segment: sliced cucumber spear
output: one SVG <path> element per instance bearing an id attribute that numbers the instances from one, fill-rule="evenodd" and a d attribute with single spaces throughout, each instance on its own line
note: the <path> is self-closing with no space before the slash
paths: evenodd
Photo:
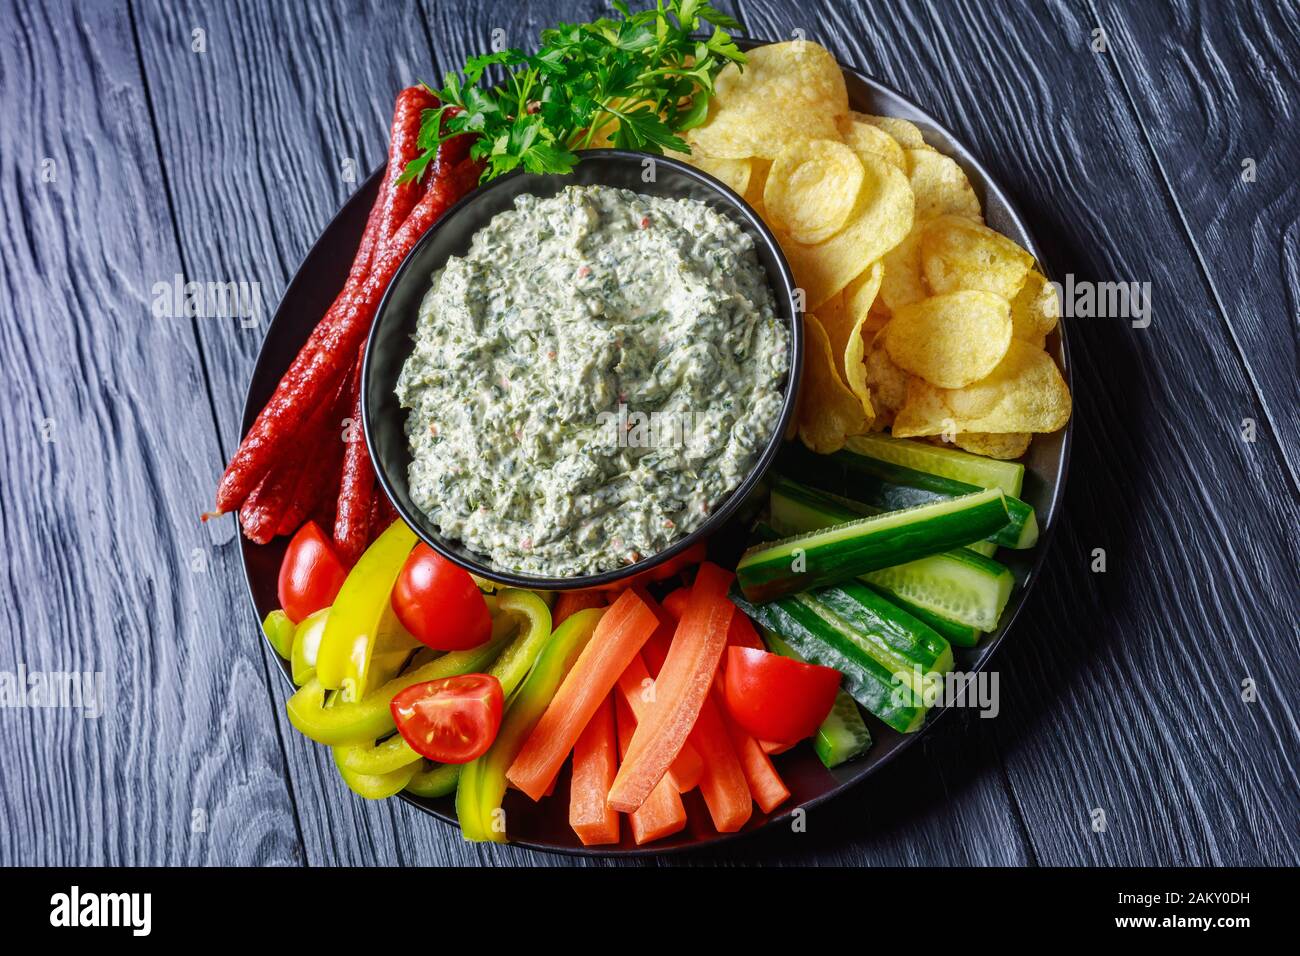
<path id="1" fill-rule="evenodd" d="M 853 494 L 855 498 L 875 507 L 888 511 L 916 506 L 925 503 L 956 498 L 977 491 L 981 486 L 892 463 L 855 450 L 862 445 L 847 446 L 830 457 L 848 467 L 853 477 Z M 1009 521 L 990 535 L 990 540 L 1001 546 L 1016 549 L 1027 549 L 1037 542 L 1039 532 L 1034 508 L 1018 498 L 1007 494 L 1005 498 Z M 1002 491 L 1001 485 L 996 484 L 991 487 Z"/>
<path id="2" fill-rule="evenodd" d="M 1014 577 L 1006 566 L 966 548 L 957 549 L 861 575 L 861 579 L 880 590 L 956 644 L 967 646 L 977 643 L 980 631 L 994 630 L 1014 586 Z M 807 487 L 779 476 L 770 491 L 770 521 L 777 532 L 785 535 L 803 533 L 853 520 L 874 510 L 864 505 Z"/>
<path id="3" fill-rule="evenodd" d="M 1018 497 L 1022 489 L 1024 464 L 993 459 L 956 449 L 879 434 L 869 434 L 847 438 L 846 447 L 851 453 L 957 481 L 977 487 L 990 488 L 997 487 L 1010 497 Z"/>
<path id="4" fill-rule="evenodd" d="M 1007 522 L 1007 512 L 1002 491 L 991 488 L 950 500 L 942 500 L 908 509 L 868 517 L 750 548 L 742 557 L 737 567 L 737 579 L 746 597 L 752 601 L 764 601 L 834 583 L 952 549 L 987 536 Z"/>
<path id="5" fill-rule="evenodd" d="M 946 640 L 924 624 L 859 582 L 838 585 L 761 604 L 752 603 L 734 592 L 732 600 L 765 628 L 775 633 L 807 661 L 840 670 L 843 689 L 872 714 L 900 732 L 911 733 L 922 725 L 927 709 L 923 695 L 927 685 L 953 668 L 952 650 Z"/>

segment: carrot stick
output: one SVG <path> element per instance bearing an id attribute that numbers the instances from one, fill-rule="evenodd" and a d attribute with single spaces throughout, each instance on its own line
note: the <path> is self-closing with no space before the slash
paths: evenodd
<path id="1" fill-rule="evenodd" d="M 715 693 L 715 705 L 725 724 L 734 752 L 740 763 L 750 793 L 764 813 L 769 813 L 777 806 L 789 799 L 790 794 L 762 746 L 732 719 Z"/>
<path id="2" fill-rule="evenodd" d="M 645 720 L 649 711 L 653 706 L 652 699 L 647 699 L 647 691 L 653 690 L 653 681 L 641 656 L 637 655 L 619 678 L 618 688 L 639 723 Z M 668 772 L 674 786 L 678 792 L 687 792 L 697 786 L 703 771 L 702 759 L 690 743 L 686 742 L 671 765 Z"/>
<path id="3" fill-rule="evenodd" d="M 759 745 L 765 755 L 778 755 L 791 749 L 797 744 L 791 744 L 768 741 L 760 741 Z"/>
<path id="4" fill-rule="evenodd" d="M 611 695 L 601 703 L 574 745 L 570 791 L 569 822 L 584 845 L 617 843 L 619 839 L 619 817 L 606 803 L 607 792 L 617 771 L 618 759 L 617 742 L 614 719 L 614 701 Z"/>
<path id="5" fill-rule="evenodd" d="M 557 627 L 567 618 L 578 611 L 590 608 L 597 608 L 606 606 L 606 597 L 602 592 L 593 590 L 562 591 L 558 597 L 552 613 L 553 627 Z"/>
<path id="6" fill-rule="evenodd" d="M 689 599 L 691 589 L 688 585 L 676 589 L 665 596 L 661 603 L 664 610 L 671 618 L 675 622 L 680 620 Z"/>
<path id="7" fill-rule="evenodd" d="M 710 693 L 702 703 L 698 717 L 690 735 L 690 740 L 700 754 L 705 766 L 699 786 L 715 826 L 719 833 L 736 832 L 747 822 L 753 812 L 750 788 L 740 761 L 733 747 L 719 706 L 714 695 Z"/>
<path id="8" fill-rule="evenodd" d="M 679 791 L 666 779 L 659 782 L 641 807 L 631 813 L 629 818 L 635 842 L 638 846 L 678 832 L 684 828 L 687 822 L 687 816 Z M 625 698 L 617 697 L 617 725 L 620 757 L 625 755 L 634 733 L 637 722 L 631 707 Z"/>
<path id="9" fill-rule="evenodd" d="M 604 614 L 590 640 L 565 678 L 533 731 L 507 772 L 507 779 L 534 800 L 540 799 L 560 769 L 566 756 L 604 698 L 608 696 L 630 661 L 658 625 L 658 618 L 634 591 L 624 592 Z"/>
<path id="10" fill-rule="evenodd" d="M 610 805 L 622 812 L 629 812 L 642 804 L 676 758 L 696 722 L 713 681 L 735 607 L 724 596 L 733 576 L 713 563 L 701 563 L 686 607 L 656 681 L 656 701 L 645 722 L 640 724 L 610 792 Z M 710 755 L 693 742 L 705 764 L 704 782 L 710 778 Z"/>

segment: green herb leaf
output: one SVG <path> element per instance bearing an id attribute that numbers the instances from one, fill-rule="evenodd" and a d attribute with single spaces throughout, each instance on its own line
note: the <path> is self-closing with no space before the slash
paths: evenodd
<path id="1" fill-rule="evenodd" d="M 705 122 L 715 75 L 729 63 L 744 64 L 745 58 L 727 31 L 739 29 L 739 23 L 702 0 L 656 0 L 655 8 L 634 12 L 621 0 L 611 3 L 618 17 L 584 24 L 560 24 L 541 32 L 539 50 L 531 55 L 515 48 L 469 58 L 460 73 L 448 73 L 437 95 L 441 105 L 422 114 L 417 157 L 407 164 L 402 181 L 423 177 L 442 143 L 452 136 L 466 132 L 479 134 L 470 155 L 484 164 L 484 182 L 520 167 L 538 173 L 567 173 L 578 160 L 574 151 L 606 140 L 618 147 L 660 153 L 668 149 L 689 153 L 689 146 L 678 134 Z M 700 41 L 691 35 L 710 28 L 709 39 Z M 504 79 L 492 85 L 486 77 L 504 73 Z"/>

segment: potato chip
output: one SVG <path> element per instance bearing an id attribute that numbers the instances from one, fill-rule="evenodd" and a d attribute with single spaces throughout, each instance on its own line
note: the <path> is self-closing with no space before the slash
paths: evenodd
<path id="1" fill-rule="evenodd" d="M 747 159 L 725 159 L 709 156 L 697 150 L 686 161 L 719 180 L 742 197 L 747 191 L 752 171 L 751 161 Z"/>
<path id="2" fill-rule="evenodd" d="M 821 311 L 821 320 L 830 342 L 833 354 L 839 357 L 839 369 L 844 381 L 859 399 L 868 422 L 875 418 L 868 385 L 864 361 L 865 343 L 863 337 L 863 328 L 869 314 L 869 307 L 879 287 L 882 269 L 878 261 L 865 272 L 848 285 L 843 292 L 831 299 Z"/>
<path id="3" fill-rule="evenodd" d="M 888 315 L 892 315 L 895 310 L 928 297 L 929 291 L 925 286 L 921 269 L 920 247 L 921 231 L 918 224 L 905 238 L 882 258 L 883 273 L 877 306 Z"/>
<path id="4" fill-rule="evenodd" d="M 715 80 L 706 123 L 692 131 L 692 140 L 713 157 L 739 159 L 756 156 L 771 159 L 791 143 L 820 139 L 840 139 L 835 119 L 848 113 L 847 94 L 843 75 L 833 56 L 822 47 L 809 41 L 792 41 L 758 47 L 748 52 L 743 70 L 733 63 L 722 70 Z"/>
<path id="5" fill-rule="evenodd" d="M 961 168 L 954 160 L 931 149 L 908 149 L 910 169 L 909 179 L 916 201 L 915 219 L 924 220 L 946 214 L 961 215 L 978 222 L 983 222 L 979 200 Z"/>
<path id="6" fill-rule="evenodd" d="M 1068 389 L 1052 358 L 1045 352 L 1028 343 L 1012 339 L 1005 358 L 987 378 L 965 389 L 949 390 L 937 388 L 918 378 L 909 380 L 906 401 L 894 419 L 893 434 L 900 438 L 949 433 L 990 433 L 1051 432 L 1063 427 L 1069 419 L 1072 403 Z M 985 411 L 974 415 L 957 409 L 986 406 Z"/>
<path id="7" fill-rule="evenodd" d="M 899 142 L 882 128 L 872 124 L 865 115 L 851 111 L 848 115 L 839 119 L 837 125 L 845 144 L 858 153 L 868 152 L 882 157 L 906 174 L 909 169 L 905 152 Z"/>
<path id="8" fill-rule="evenodd" d="M 744 196 L 745 200 L 756 209 L 763 209 L 763 194 L 766 186 L 766 182 L 771 166 L 771 162 L 760 158 L 753 158 L 749 160 L 751 168 L 750 180 Z"/>
<path id="9" fill-rule="evenodd" d="M 815 452 L 828 454 L 843 448 L 845 436 L 865 433 L 869 424 L 858 399 L 840 378 L 826 331 L 815 315 L 808 312 L 805 316 L 805 355 L 799 407 L 799 434 L 806 446 Z"/>
<path id="10" fill-rule="evenodd" d="M 906 178 L 895 168 L 882 159 L 868 155 L 859 158 L 864 168 L 865 177 L 857 209 L 848 224 L 836 235 L 820 244 L 804 246 L 778 230 L 777 236 L 794 272 L 797 283 L 806 293 L 808 307 L 814 310 L 844 288 L 871 263 L 879 259 L 905 237 L 912 228 L 912 199 Z"/>
<path id="11" fill-rule="evenodd" d="M 806 143 L 795 143 L 783 150 L 773 162 L 766 181 L 763 196 L 763 206 L 780 227 L 799 243 L 813 245 L 830 238 L 843 227 L 855 209 L 865 176 L 863 164 L 848 146 L 832 140 L 814 140 Z"/>
<path id="12" fill-rule="evenodd" d="M 855 113 L 853 115 L 889 134 L 903 149 L 922 149 L 927 147 L 922 132 L 915 124 L 902 118 Z"/>
<path id="13" fill-rule="evenodd" d="M 1056 326 L 1060 317 L 1060 302 L 1056 288 L 1038 271 L 1030 270 L 1024 285 L 1011 303 L 1012 331 L 1013 338 L 1033 344 L 1041 348 L 1045 345 L 1046 337 Z"/>
<path id="14" fill-rule="evenodd" d="M 1018 294 L 1033 264 L 1033 257 L 1010 239 L 963 216 L 943 215 L 926 222 L 922 230 L 921 245 L 921 264 L 926 283 L 932 293 L 937 295 L 962 290 L 980 290 L 996 294 L 1010 301 Z"/>
<path id="15" fill-rule="evenodd" d="M 1011 339 L 1010 305 L 1006 300 L 983 291 L 960 291 L 932 297 L 897 309 L 885 330 L 885 344 L 891 358 L 900 367 L 941 388 L 959 388 L 977 382 L 992 373 L 1006 353 Z"/>
<path id="16" fill-rule="evenodd" d="M 875 416 L 874 425 L 882 428 L 892 422 L 896 413 L 906 401 L 909 376 L 890 359 L 884 345 L 883 333 L 876 333 L 866 351 L 864 357 L 866 379 Z"/>
<path id="17" fill-rule="evenodd" d="M 866 322 L 876 301 L 883 278 L 883 263 L 878 260 L 865 269 L 862 273 L 847 285 L 843 292 L 845 306 L 855 324 L 860 327 Z"/>
<path id="18" fill-rule="evenodd" d="M 965 432 L 956 435 L 953 440 L 953 444 L 972 453 L 1003 460 L 1019 459 L 1027 450 L 1032 438 L 1031 433 L 1007 433 L 1001 434 Z"/>

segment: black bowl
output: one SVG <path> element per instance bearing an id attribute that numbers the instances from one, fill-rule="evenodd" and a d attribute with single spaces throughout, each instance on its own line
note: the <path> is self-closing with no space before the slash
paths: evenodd
<path id="1" fill-rule="evenodd" d="M 751 208 L 721 182 L 691 166 L 671 158 L 621 150 L 602 149 L 583 152 L 572 173 L 539 175 L 517 171 L 483 185 L 462 199 L 421 239 L 402 264 L 379 307 L 363 363 L 362 414 L 367 445 L 378 479 L 404 521 L 433 549 L 476 575 L 505 585 L 535 589 L 568 589 L 604 586 L 640 576 L 716 533 L 740 507 L 762 491 L 761 480 L 778 453 L 785 428 L 794 411 L 802 358 L 802 314 L 797 310 L 793 275 L 774 236 Z M 445 536 L 411 499 L 407 479 L 411 455 L 404 428 L 408 412 L 400 406 L 394 389 L 400 370 L 411 353 L 420 303 L 429 289 L 432 274 L 451 257 L 465 255 L 475 234 L 496 215 L 513 208 L 516 197 L 527 194 L 548 198 L 574 184 L 612 186 L 663 198 L 687 198 L 701 201 L 737 224 L 751 238 L 774 295 L 777 314 L 789 324 L 791 368 L 785 383 L 785 401 L 767 443 L 748 475 L 696 530 L 665 549 L 619 569 L 567 578 L 531 575 L 500 568 L 453 537 Z M 653 181 L 645 181 L 648 160 L 653 160 Z"/>

